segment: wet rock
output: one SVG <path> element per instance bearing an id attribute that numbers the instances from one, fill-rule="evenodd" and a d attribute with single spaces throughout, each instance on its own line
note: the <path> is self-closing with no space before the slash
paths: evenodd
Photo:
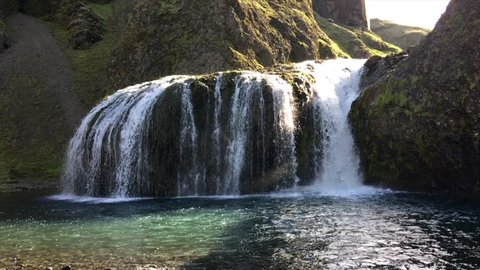
<path id="1" fill-rule="evenodd" d="M 385 57 L 375 56 L 369 58 L 365 64 L 366 72 L 363 78 L 362 83 L 362 88 L 364 89 L 368 86 L 373 84 L 381 78 L 390 72 L 392 72 L 399 63 L 404 60 L 408 57 L 408 52 L 402 52 L 397 54 L 396 54 Z"/>
<path id="2" fill-rule="evenodd" d="M 437 191 L 473 196 L 480 194 L 480 120 L 480 54 L 478 43 L 480 39 L 480 6 L 476 0 L 452 0 L 444 14 L 433 31 L 416 47 L 410 51 L 408 57 L 402 56 L 386 59 L 372 59 L 367 63 L 369 70 L 363 84 L 364 88 L 362 95 L 352 106 L 350 117 L 368 183 L 410 190 Z"/>

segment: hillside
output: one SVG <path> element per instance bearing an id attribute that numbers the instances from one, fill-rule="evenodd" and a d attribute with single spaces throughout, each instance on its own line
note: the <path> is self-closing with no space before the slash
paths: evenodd
<path id="1" fill-rule="evenodd" d="M 401 48 L 405 50 L 410 47 L 417 46 L 426 35 L 431 32 L 431 30 L 419 27 L 403 25 L 397 24 L 390 21 L 377 19 L 370 19 L 370 27 L 371 31 L 378 35 L 384 40 Z"/>

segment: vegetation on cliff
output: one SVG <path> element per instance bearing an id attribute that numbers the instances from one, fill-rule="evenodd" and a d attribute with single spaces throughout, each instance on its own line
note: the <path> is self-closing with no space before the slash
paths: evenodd
<path id="1" fill-rule="evenodd" d="M 329 20 L 316 15 L 315 17 L 320 27 L 327 35 L 331 39 L 333 44 L 337 45 L 341 52 L 338 55 L 342 57 L 363 58 L 367 58 L 371 56 L 384 56 L 398 53 L 402 51 L 399 47 L 388 43 L 384 41 L 374 33 L 366 29 L 345 26 L 339 25 Z"/>
<path id="2" fill-rule="evenodd" d="M 478 102 L 480 98 L 480 48 L 477 43 L 480 38 L 480 7 L 475 0 L 452 0 L 436 27 L 410 54 L 408 58 L 399 61 L 397 66 L 389 69 L 379 68 L 384 66 L 380 60 L 370 65 L 369 76 L 376 76 L 375 73 L 382 72 L 381 78 L 366 86 L 362 95 L 352 108 L 351 117 L 367 180 L 370 184 L 383 184 L 389 186 L 408 189 L 446 191 L 467 194 L 480 194 L 480 106 Z"/>
<path id="3" fill-rule="evenodd" d="M 371 31 L 378 35 L 385 41 L 396 45 L 405 50 L 411 47 L 417 46 L 427 34 L 432 31 L 427 29 L 419 27 L 409 26 L 397 24 L 392 22 L 378 19 L 370 19 L 370 27 Z"/>

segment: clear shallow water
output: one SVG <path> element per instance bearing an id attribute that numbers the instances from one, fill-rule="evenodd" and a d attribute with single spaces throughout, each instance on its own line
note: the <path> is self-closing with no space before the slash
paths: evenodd
<path id="1" fill-rule="evenodd" d="M 480 269 L 480 205 L 476 203 L 460 202 L 441 197 L 416 194 L 381 192 L 365 192 L 361 195 L 324 196 L 303 192 L 245 197 L 153 199 L 119 202 L 90 200 L 86 202 L 45 199 L 29 194 L 2 195 L 0 199 L 0 268 L 15 266 L 14 258 L 28 269 L 43 269 L 47 266 L 71 265 L 76 269 L 142 269 L 151 264 L 193 269 L 423 269 Z"/>

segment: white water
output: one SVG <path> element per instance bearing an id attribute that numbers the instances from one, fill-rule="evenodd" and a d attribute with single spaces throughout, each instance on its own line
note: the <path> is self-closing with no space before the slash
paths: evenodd
<path id="1" fill-rule="evenodd" d="M 181 105 L 182 111 L 181 115 L 180 152 L 181 163 L 187 168 L 179 171 L 178 188 L 177 192 L 180 196 L 199 195 L 199 190 L 204 190 L 205 183 L 204 176 L 201 172 L 200 165 L 198 161 L 198 154 L 197 150 L 198 146 L 198 137 L 194 114 L 193 110 L 192 97 L 190 86 L 188 83 L 184 83 L 181 99 Z"/>
<path id="2" fill-rule="evenodd" d="M 314 124 L 318 134 L 322 135 L 322 143 L 316 149 L 316 182 L 306 190 L 315 191 L 327 195 L 355 193 L 356 189 L 364 189 L 360 172 L 359 158 L 356 152 L 352 135 L 348 120 L 348 115 L 352 103 L 359 95 L 360 80 L 365 60 L 352 60 L 342 59 L 326 61 L 321 64 L 310 62 L 301 63 L 297 67 L 301 70 L 310 74 L 315 78 L 316 82 L 314 86 L 314 113 L 316 120 Z"/>
<path id="3" fill-rule="evenodd" d="M 172 76 L 156 81 L 132 86 L 117 92 L 92 110 L 84 119 L 76 133 L 70 142 L 65 171 L 63 179 L 64 193 L 72 194 L 76 192 L 74 180 L 81 178 L 86 186 L 86 194 L 91 195 L 96 194 L 96 179 L 100 171 L 105 164 L 106 155 L 115 160 L 116 165 L 113 169 L 115 182 L 108 188 L 112 197 L 129 197 L 129 182 L 137 180 L 141 182 L 143 178 L 140 174 L 146 171 L 148 164 L 145 160 L 144 138 L 143 133 L 148 127 L 147 121 L 150 117 L 153 105 L 167 87 L 186 78 L 178 76 Z M 149 183 L 138 183 L 139 187 Z M 119 146 L 120 150 L 115 147 L 108 147 L 112 145 Z M 89 143 L 92 147 L 86 147 Z M 106 153 L 101 152 L 106 149 Z"/>
<path id="4" fill-rule="evenodd" d="M 213 142 L 213 153 L 215 161 L 215 170 L 216 174 L 215 178 L 215 183 L 217 183 L 216 188 L 216 194 L 221 194 L 222 192 L 221 187 L 219 183 L 221 183 L 221 176 L 220 174 L 222 166 L 222 157 L 221 159 L 222 151 L 221 143 L 220 141 L 222 134 L 221 124 L 220 124 L 222 113 L 222 107 L 223 101 L 221 93 L 222 83 L 223 85 L 223 79 L 222 75 L 218 75 L 216 79 L 215 89 L 214 96 L 215 100 L 214 105 L 214 129 L 212 138 Z"/>

